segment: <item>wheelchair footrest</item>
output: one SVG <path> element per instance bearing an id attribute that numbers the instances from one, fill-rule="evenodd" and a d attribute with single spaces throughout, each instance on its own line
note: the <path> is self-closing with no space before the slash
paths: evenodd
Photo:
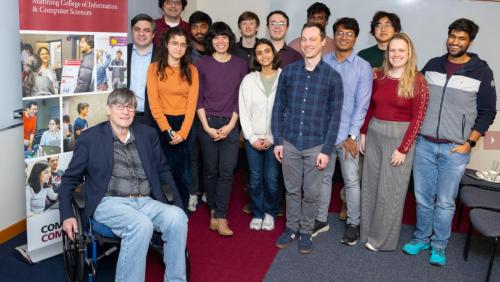
<path id="1" fill-rule="evenodd" d="M 97 257 L 96 261 L 98 261 L 103 258 L 103 257 L 108 256 L 115 252 L 117 249 L 118 251 L 118 246 L 113 246 L 113 247 L 104 252 L 103 254 L 98 257 Z"/>

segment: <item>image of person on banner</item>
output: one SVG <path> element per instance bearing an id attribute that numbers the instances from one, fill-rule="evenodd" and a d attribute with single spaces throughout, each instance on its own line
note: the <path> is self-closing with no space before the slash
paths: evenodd
<path id="1" fill-rule="evenodd" d="M 42 66 L 43 63 L 41 58 L 37 55 L 31 55 L 26 58 L 25 68 L 24 66 L 22 77 L 22 85 L 23 97 L 29 97 L 38 96 L 51 95 L 55 93 L 55 91 L 53 83 L 47 76 L 43 75 Z"/>
<path id="2" fill-rule="evenodd" d="M 93 92 L 93 80 L 94 58 L 94 35 L 82 35 L 80 39 L 79 45 L 81 54 L 82 54 L 80 67 L 79 69 L 76 87 L 75 86 L 74 93 L 89 92 Z"/>
<path id="3" fill-rule="evenodd" d="M 59 93 L 58 88 L 58 82 L 56 73 L 55 69 L 50 63 L 50 52 L 48 48 L 46 47 L 40 47 L 37 52 L 37 54 L 40 58 L 42 62 L 40 73 L 42 76 L 47 78 L 51 81 L 52 85 L 52 87 L 54 90 L 54 94 L 58 94 Z"/>
<path id="4" fill-rule="evenodd" d="M 51 181 L 53 190 L 57 193 L 60 185 L 62 176 L 65 172 L 60 168 L 59 163 L 59 157 L 58 155 L 54 155 L 47 158 L 47 161 L 49 165 L 51 174 Z"/>
<path id="5" fill-rule="evenodd" d="M 51 170 L 48 163 L 44 161 L 38 161 L 32 167 L 27 180 L 26 191 L 26 212 L 28 217 L 41 213 L 54 205 L 57 200 L 58 194 L 53 189 L 51 182 L 52 177 Z"/>
<path id="6" fill-rule="evenodd" d="M 81 102 L 83 103 L 78 103 L 77 107 L 78 115 L 79 115 L 75 120 L 73 128 L 74 132 L 74 138 L 75 140 L 81 135 L 82 131 L 86 130 L 89 127 L 86 118 L 88 116 L 89 110 L 89 104 L 85 102 Z"/>
<path id="7" fill-rule="evenodd" d="M 63 97 L 62 108 L 62 112 L 64 124 L 63 126 L 64 130 L 63 147 L 65 152 L 72 151 L 77 141 L 83 132 L 89 128 L 97 124 L 106 120 L 107 118 L 106 112 L 102 110 L 102 106 L 106 103 L 107 94 L 105 95 L 100 94 L 98 95 L 90 94 L 92 95 L 80 95 Z"/>
<path id="8" fill-rule="evenodd" d="M 111 63 L 108 69 L 111 71 L 112 79 L 112 83 L 113 89 L 122 88 L 124 87 L 124 83 L 125 73 L 126 69 L 125 62 L 122 58 L 123 54 L 121 50 L 117 50 L 115 54 L 115 58 L 111 61 Z"/>
<path id="9" fill-rule="evenodd" d="M 48 155 L 60 153 L 61 133 L 60 126 L 60 122 L 59 118 L 50 118 L 48 125 L 48 129 L 42 133 L 42 134 L 39 146 L 40 151 L 39 155 Z"/>
<path id="10" fill-rule="evenodd" d="M 107 91 L 109 87 L 107 81 L 107 73 L 106 71 L 111 62 L 111 56 L 110 54 L 106 52 L 106 50 L 99 49 L 96 53 L 96 60 L 97 64 L 96 73 L 96 77 L 97 91 Z"/>
<path id="11" fill-rule="evenodd" d="M 27 152 L 33 151 L 33 148 L 37 122 L 38 104 L 36 101 L 30 100 L 25 105 L 25 109 L 23 114 L 24 136 L 24 144 L 25 158 Z"/>

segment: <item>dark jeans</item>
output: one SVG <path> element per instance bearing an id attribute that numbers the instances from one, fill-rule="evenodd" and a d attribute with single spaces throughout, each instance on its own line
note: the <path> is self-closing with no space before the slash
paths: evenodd
<path id="1" fill-rule="evenodd" d="M 201 176 L 202 175 L 201 170 L 202 166 L 201 157 L 200 147 L 199 132 L 199 127 L 201 127 L 201 124 L 197 116 L 195 116 L 190 134 L 192 141 L 191 155 L 190 164 L 192 181 L 190 189 L 189 188 L 190 195 L 195 195 L 200 192 L 201 194 L 204 190 L 201 184 L 202 181 Z"/>
<path id="2" fill-rule="evenodd" d="M 163 150 L 170 167 L 180 195 L 182 200 L 184 210 L 186 210 L 189 202 L 189 191 L 191 184 L 191 175 L 190 164 L 191 146 L 192 139 L 190 133 L 186 140 L 176 145 L 170 145 L 171 138 L 167 132 L 160 133 L 160 138 Z M 174 131 L 179 131 L 184 120 L 184 115 L 180 116 L 166 116 L 168 121 L 168 122 Z"/>
<path id="3" fill-rule="evenodd" d="M 254 218 L 264 218 L 264 214 L 268 214 L 275 217 L 278 209 L 278 204 L 277 200 L 278 196 L 279 163 L 276 159 L 273 153 L 274 145 L 264 151 L 254 149 L 247 139 L 245 142 L 245 149 L 247 154 L 249 173 L 249 183 L 251 202 L 251 208 Z"/>
<path id="4" fill-rule="evenodd" d="M 219 141 L 214 141 L 204 130 L 201 125 L 198 130 L 203 164 L 203 177 L 204 187 L 207 193 L 207 201 L 210 209 L 215 211 L 215 218 L 225 218 L 228 208 L 234 171 L 237 161 L 239 145 L 239 137 L 240 131 L 238 124 L 230 133 L 227 138 Z M 208 125 L 212 128 L 218 129 L 229 123 L 230 118 L 222 117 L 207 116 Z"/>

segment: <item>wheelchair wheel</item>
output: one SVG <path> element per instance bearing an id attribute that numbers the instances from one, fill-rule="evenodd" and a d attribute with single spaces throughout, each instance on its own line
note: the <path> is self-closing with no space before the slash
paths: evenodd
<path id="1" fill-rule="evenodd" d="M 78 208 L 74 208 L 75 212 L 75 216 L 77 219 L 77 224 L 79 233 L 74 234 L 74 240 L 70 240 L 66 233 L 63 231 L 63 255 L 66 275 L 69 282 L 83 282 L 85 274 L 85 258 L 84 254 L 86 246 L 85 240 L 82 234 L 82 226 L 79 213 Z"/>

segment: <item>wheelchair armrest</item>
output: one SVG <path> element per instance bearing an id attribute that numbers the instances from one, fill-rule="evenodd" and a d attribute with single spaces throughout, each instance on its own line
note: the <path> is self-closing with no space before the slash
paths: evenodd
<path id="1" fill-rule="evenodd" d="M 81 209 L 83 209 L 85 206 L 85 197 L 83 191 L 83 186 L 81 183 L 75 190 L 73 193 L 73 201 L 76 206 Z"/>

